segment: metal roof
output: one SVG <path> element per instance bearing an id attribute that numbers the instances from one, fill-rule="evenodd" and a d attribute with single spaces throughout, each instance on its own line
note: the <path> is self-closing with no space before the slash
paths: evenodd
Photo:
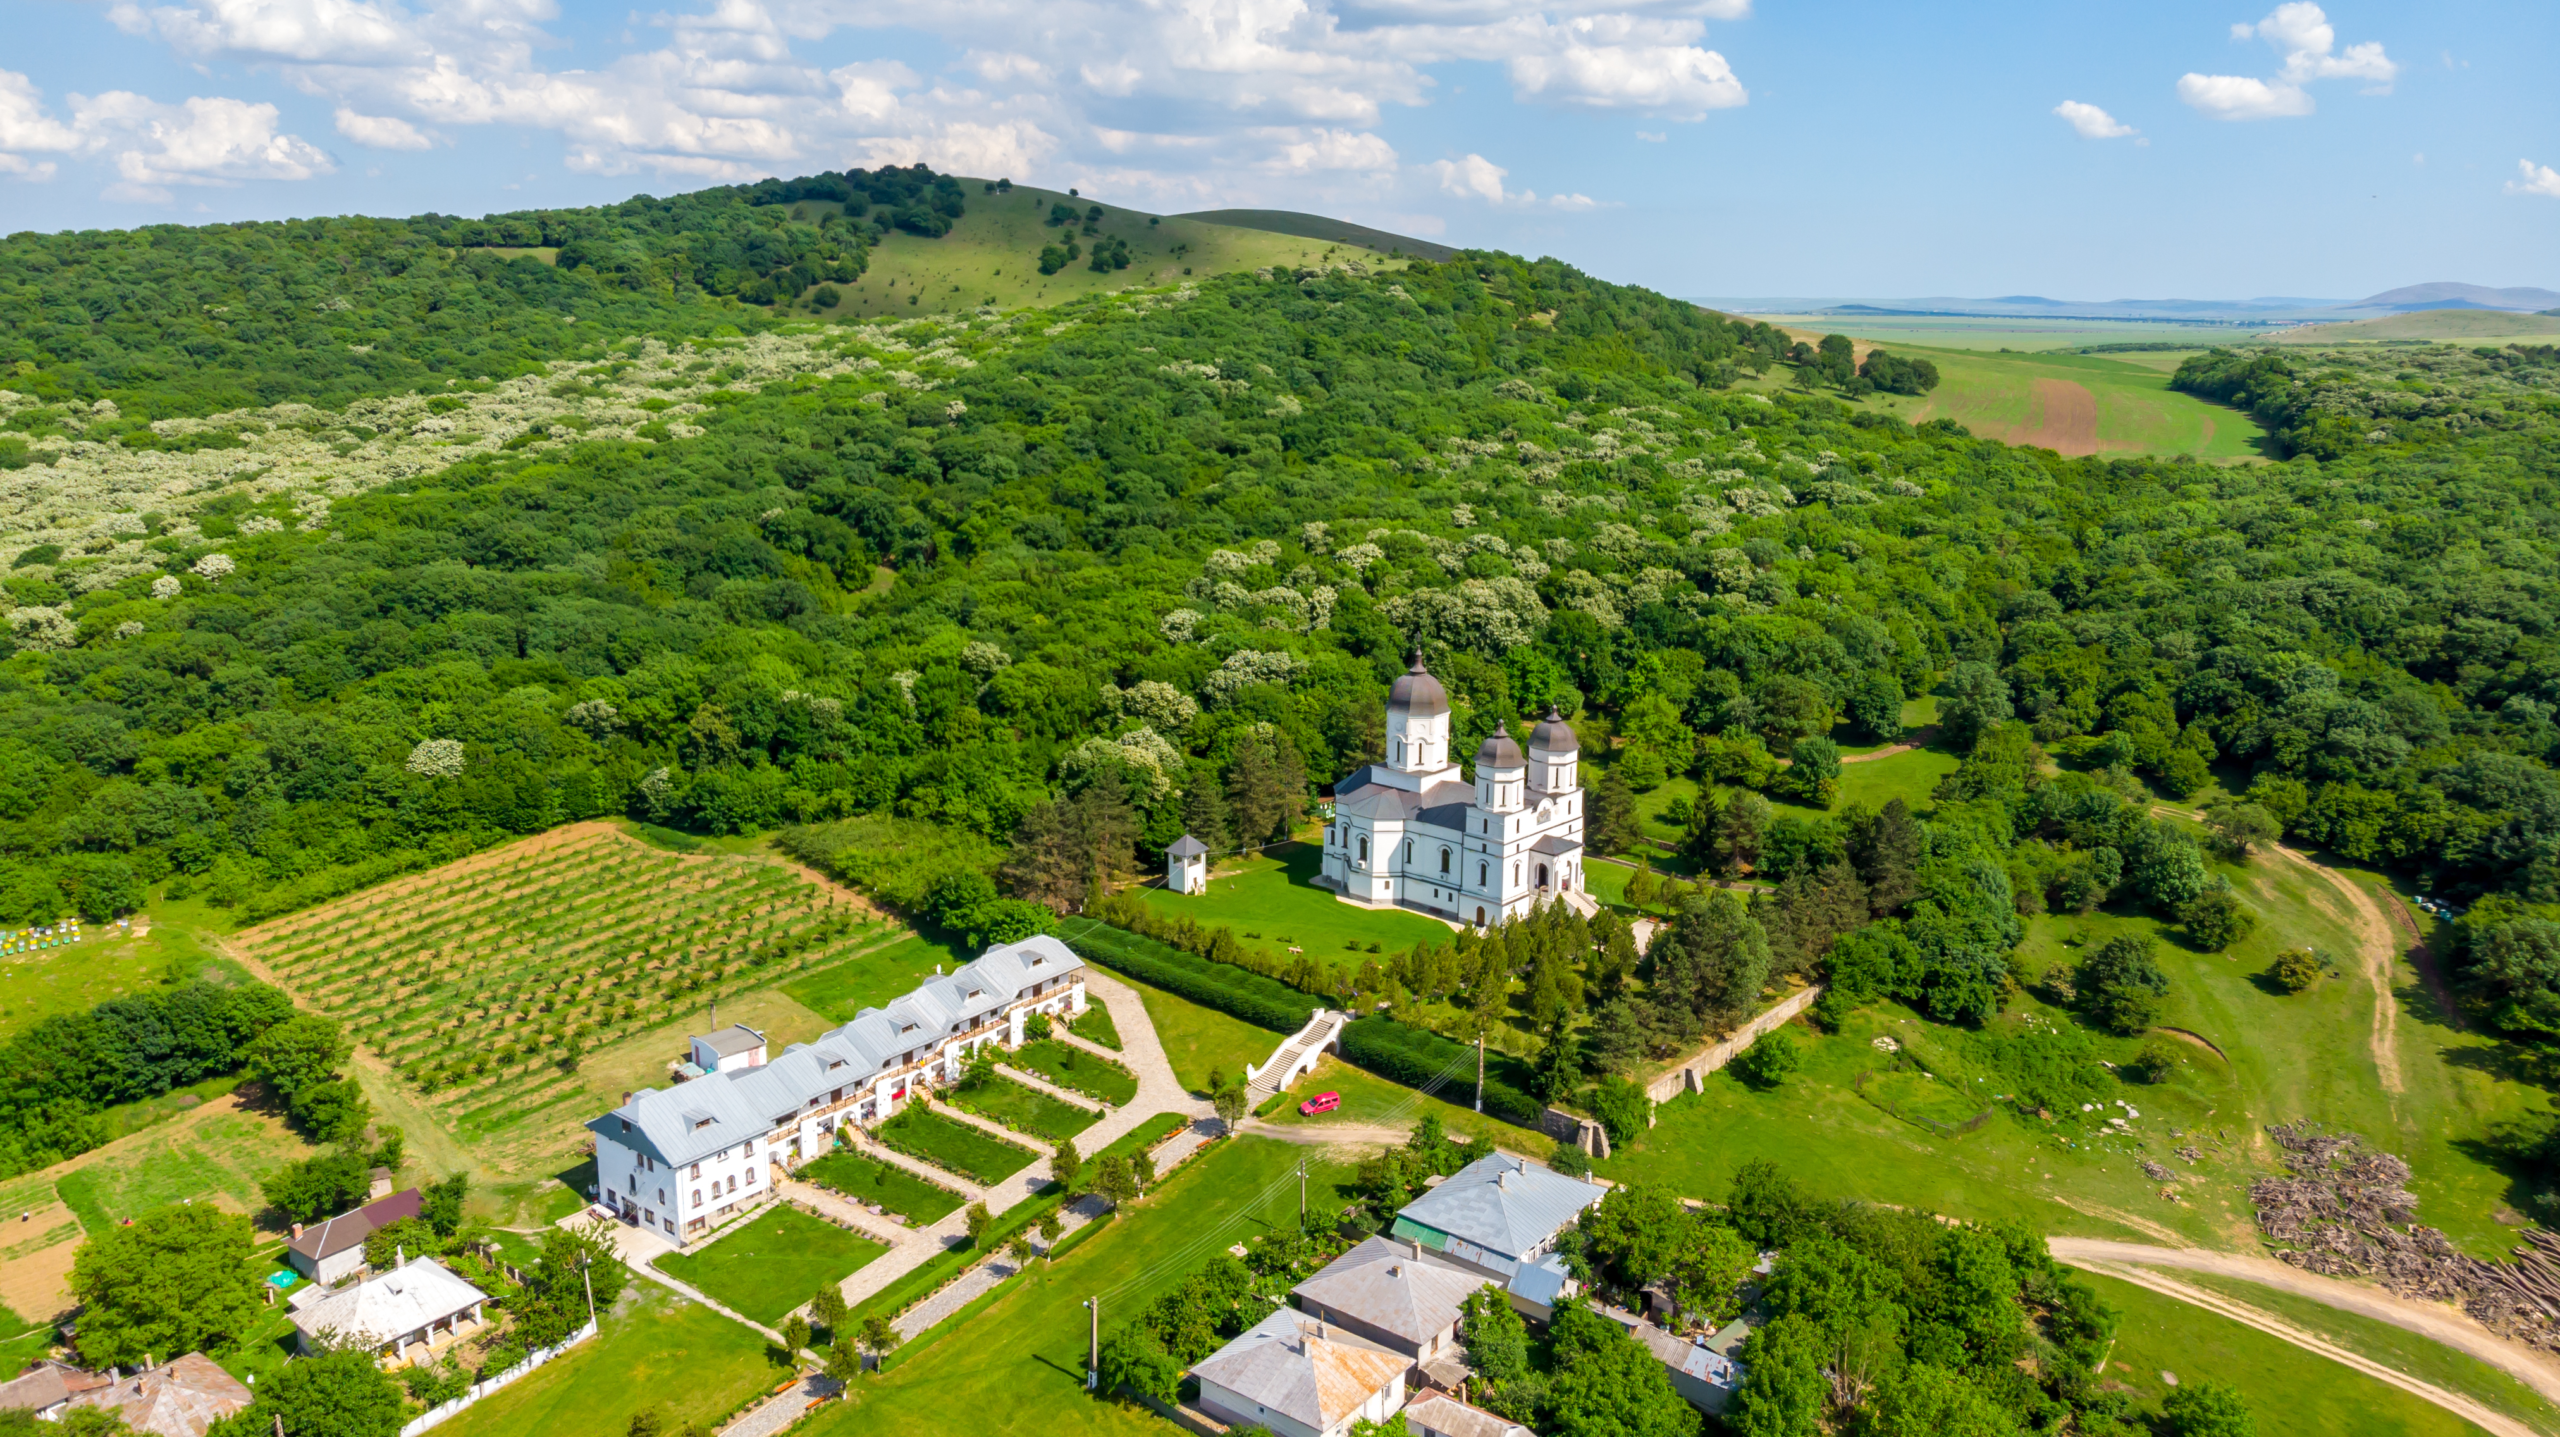
<path id="1" fill-rule="evenodd" d="M 1488 1282 L 1483 1276 L 1457 1267 L 1416 1244 L 1373 1235 L 1291 1290 L 1296 1296 L 1419 1345 L 1456 1322 L 1465 1299 Z"/>
<path id="2" fill-rule="evenodd" d="M 840 1089 L 867 1084 L 877 1076 L 937 1049 L 953 1034 L 1009 1007 L 1026 989 L 1082 969 L 1084 961 L 1055 937 L 1037 935 L 1022 942 L 990 948 L 971 964 L 931 980 L 880 1008 L 869 1008 L 808 1044 L 796 1044 L 764 1065 L 711 1075 L 668 1089 L 639 1089 L 622 1106 L 585 1124 L 600 1137 L 640 1151 L 669 1166 L 684 1166 L 771 1131 Z"/>
<path id="3" fill-rule="evenodd" d="M 1526 1427 L 1440 1392 L 1426 1392 L 1402 1409 L 1409 1429 L 1433 1437 L 1534 1437 Z"/>
<path id="4" fill-rule="evenodd" d="M 1401 1379 L 1411 1359 L 1288 1308 L 1281 1308 L 1192 1368 L 1197 1377 L 1320 1431 L 1330 1428 L 1378 1392 Z"/>
<path id="5" fill-rule="evenodd" d="M 1524 759 L 1518 744 L 1505 732 L 1498 729 L 1483 740 L 1475 754 L 1474 761 L 1479 771 L 1516 769 L 1524 766 Z"/>
<path id="6" fill-rule="evenodd" d="M 1578 754 L 1578 735 L 1552 704 L 1545 717 L 1533 730 L 1529 740 L 1528 749 L 1532 754 L 1543 753 L 1560 756 Z"/>
<path id="7" fill-rule="evenodd" d="M 329 1332 L 364 1346 L 382 1346 L 489 1300 L 487 1295 L 431 1258 L 421 1256 L 390 1271 L 328 1294 L 297 1313 L 293 1320 L 299 1330 L 315 1339 Z"/>
<path id="8" fill-rule="evenodd" d="M 1448 696 L 1442 684 L 1428 672 L 1417 652 L 1407 673 L 1396 679 L 1391 687 L 1388 707 L 1390 712 L 1401 710 L 1413 715 L 1427 717 L 1450 713 Z"/>
<path id="9" fill-rule="evenodd" d="M 1398 1212 L 1398 1227 L 1411 1222 L 1514 1261 L 1553 1238 L 1559 1230 L 1603 1196 L 1605 1189 L 1529 1163 L 1526 1159 L 1498 1153 L 1475 1161 Z"/>
<path id="10" fill-rule="evenodd" d="M 725 1058 L 749 1052 L 766 1044 L 765 1035 L 741 1023 L 708 1035 L 698 1035 L 692 1040 L 702 1044 L 721 1057 Z"/>
<path id="11" fill-rule="evenodd" d="M 76 1394 L 69 1400 L 70 1407 L 99 1407 L 115 1412 L 133 1432 L 158 1437 L 203 1437 L 213 1423 L 249 1407 L 254 1397 L 247 1387 L 201 1353 L 189 1353 L 163 1365 L 126 1376 L 113 1383 Z"/>
<path id="12" fill-rule="evenodd" d="M 1194 836 L 1186 832 L 1166 849 L 1169 856 L 1181 858 L 1206 856 L 1209 852 L 1207 846 Z"/>

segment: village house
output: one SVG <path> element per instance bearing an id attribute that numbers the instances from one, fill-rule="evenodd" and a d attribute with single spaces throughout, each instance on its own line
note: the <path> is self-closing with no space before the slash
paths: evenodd
<path id="1" fill-rule="evenodd" d="M 975 960 L 804 1044 L 793 1044 L 770 1062 L 718 1071 L 667 1089 L 631 1092 L 620 1107 L 585 1124 L 595 1136 L 599 1198 L 622 1218 L 683 1245 L 762 1203 L 779 1175 L 831 1149 L 838 1125 L 886 1122 L 917 1090 L 958 1082 L 971 1055 L 988 1044 L 1019 1048 L 1034 1014 L 1066 1021 L 1086 1010 L 1083 960 L 1057 939 L 1042 935 L 989 949 Z"/>
<path id="2" fill-rule="evenodd" d="M 1356 1421 L 1385 1422 L 1404 1406 L 1409 1358 L 1308 1314 L 1282 1307 L 1193 1368 L 1200 1392 L 1199 1406 L 1213 1418 L 1238 1428 L 1260 1426 L 1279 1437 L 1342 1437 Z"/>
<path id="3" fill-rule="evenodd" d="M 1391 1237 L 1412 1241 L 1506 1286 L 1531 1274 L 1554 1251 L 1557 1235 L 1606 1194 L 1602 1186 L 1566 1176 L 1514 1156 L 1498 1153 L 1473 1161 L 1400 1211 L 1388 1232 Z"/>
<path id="4" fill-rule="evenodd" d="M 359 1208 L 307 1227 L 297 1223 L 292 1229 L 284 1253 L 286 1263 L 302 1277 L 324 1286 L 333 1285 L 363 1268 L 365 1244 L 374 1232 L 399 1220 L 420 1218 L 423 1200 L 418 1189 L 412 1188 L 377 1198 Z"/>
<path id="5" fill-rule="evenodd" d="M 312 1291 L 297 1299 L 292 1319 L 305 1356 L 330 1342 L 375 1351 L 396 1365 L 444 1350 L 465 1333 L 481 1326 L 487 1295 L 430 1257 L 418 1257 L 350 1286 L 327 1292 Z"/>
<path id="6" fill-rule="evenodd" d="M 1471 1294 L 1489 1284 L 1483 1275 L 1428 1252 L 1419 1242 L 1377 1236 L 1367 1239 L 1291 1290 L 1299 1309 L 1422 1364 L 1456 1348 L 1463 1304 Z"/>
<path id="7" fill-rule="evenodd" d="M 1469 1404 L 1446 1393 L 1433 1391 L 1421 1394 L 1405 1407 L 1404 1414 L 1409 1431 L 1416 1437 L 1535 1437 L 1531 1430 L 1520 1424 Z"/>
<path id="8" fill-rule="evenodd" d="M 170 1362 L 123 1375 L 73 1395 L 52 1420 L 61 1420 L 77 1408 L 98 1408 L 116 1414 L 133 1432 L 161 1437 L 204 1437 L 213 1424 L 250 1406 L 253 1399 L 251 1390 L 201 1353 L 184 1355 Z"/>
<path id="9" fill-rule="evenodd" d="M 37 1359 L 15 1378 L 0 1386 L 0 1411 L 31 1411 L 42 1420 L 57 1420 L 62 1409 L 78 1394 L 111 1383 L 112 1377 L 89 1372 L 70 1363 L 52 1359 Z"/>

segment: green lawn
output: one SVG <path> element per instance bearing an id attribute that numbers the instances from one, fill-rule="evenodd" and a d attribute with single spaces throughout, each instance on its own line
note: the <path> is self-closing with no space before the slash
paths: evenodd
<path id="1" fill-rule="evenodd" d="M 1934 418 L 1954 418 L 1978 437 L 2061 448 L 2047 404 L 2057 386 L 2077 386 L 2095 405 L 2093 441 L 2097 454 L 2190 454 L 2209 461 L 2259 457 L 2266 436 L 2245 413 L 2169 389 L 2169 374 L 2152 355 L 2107 356 L 1999 353 L 1897 342 L 1887 345 L 1894 353 L 1930 359 L 1941 371 L 1941 385 L 1924 397 L 1879 394 L 1856 403 L 1915 423 Z M 2089 453 L 2089 448 L 2069 447 L 2066 452 Z"/>
<path id="2" fill-rule="evenodd" d="M 1078 1037 L 1114 1051 L 1121 1051 L 1123 1044 L 1108 1007 L 1099 1002 L 1089 1002 L 1086 1011 L 1068 1024 L 1068 1030 Z"/>
<path id="3" fill-rule="evenodd" d="M 1099 1294 L 1106 1334 L 1181 1282 L 1212 1256 L 1255 1233 L 1294 1225 L 1299 1195 L 1297 1164 L 1310 1150 L 1265 1139 L 1221 1141 L 1052 1267 L 1036 1266 L 986 1309 L 938 1335 L 883 1376 L 861 1382 L 846 1402 L 823 1409 L 806 1430 L 814 1437 L 895 1432 L 903 1437 L 1170 1437 L 1175 1428 L 1143 1409 L 1091 1398 L 1080 1387 L 1087 1351 L 1086 1298 Z M 1348 1169 L 1315 1163 L 1307 1188 L 1310 1207 L 1336 1209 L 1347 1200 Z"/>
<path id="4" fill-rule="evenodd" d="M 2172 1271 L 2162 1275 L 2232 1298 L 2358 1354 L 2477 1401 L 2543 1431 L 2560 1431 L 2560 1407 L 2512 1376 L 2454 1349 L 2393 1325 L 2239 1279 L 2207 1273 Z"/>
<path id="5" fill-rule="evenodd" d="M 879 1139 L 890 1148 L 947 1170 L 984 1187 L 1026 1167 L 1042 1155 L 935 1112 L 919 1101 L 900 1111 L 879 1128 Z"/>
<path id="6" fill-rule="evenodd" d="M 2124 1317 L 2107 1366 L 2106 1379 L 2131 1387 L 2137 1400 L 2155 1409 L 2169 1388 L 2162 1374 L 2170 1373 L 2183 1385 L 2214 1378 L 2237 1385 L 2253 1412 L 2261 1437 L 2462 1437 L 2480 1430 L 2421 1398 L 2226 1318 L 2112 1278 L 2083 1275 Z"/>
<path id="7" fill-rule="evenodd" d="M 1145 901 L 1168 913 L 1190 916 L 1205 924 L 1228 926 L 1249 946 L 1289 959 L 1297 949 L 1329 968 L 1356 969 L 1361 962 L 1425 943 L 1448 944 L 1453 931 L 1438 921 L 1405 911 L 1373 911 L 1346 904 L 1312 883 L 1321 870 L 1322 848 L 1316 844 L 1296 843 L 1249 858 L 1221 861 L 1204 895 L 1183 895 L 1158 887 L 1137 890 Z"/>
<path id="8" fill-rule="evenodd" d="M 894 1164 L 878 1161 L 854 1150 L 836 1149 L 802 1166 L 797 1173 L 802 1178 L 856 1200 L 871 1202 L 918 1225 L 928 1225 L 962 1206 L 965 1200 L 960 1194 L 936 1185 Z"/>
<path id="9" fill-rule="evenodd" d="M 727 1415 L 785 1375 L 769 1364 L 765 1337 L 646 1280 L 636 1278 L 601 1324 L 598 1336 L 469 1408 L 435 1430 L 458 1437 L 553 1437 L 571 1433 L 618 1437 L 639 1412 L 654 1410 L 665 1419 L 664 1430 L 679 1431 L 694 1421 L 716 1429 Z"/>
<path id="10" fill-rule="evenodd" d="M 1246 1065 L 1269 1061 L 1283 1040 L 1282 1036 L 1121 975 L 1120 980 L 1139 993 L 1178 1080 L 1192 1093 L 1207 1093 L 1209 1073 L 1215 1072 L 1230 1080 L 1240 1078 Z"/>
<path id="11" fill-rule="evenodd" d="M 1118 1106 L 1132 1101 L 1138 1090 L 1138 1081 L 1128 1070 L 1074 1046 L 1053 1039 L 1026 1044 L 1009 1055 L 1009 1064 L 1042 1077 L 1055 1084 Z"/>
<path id="12" fill-rule="evenodd" d="M 1023 1134 L 1052 1144 L 1082 1132 L 1101 1118 L 1097 1111 L 1056 1098 L 1012 1079 L 992 1073 L 953 1089 L 948 1098 L 954 1104 Z"/>
<path id="13" fill-rule="evenodd" d="M 1316 1068 L 1289 1088 L 1292 1101 L 1269 1118 L 1276 1124 L 1317 1128 L 1344 1126 L 1410 1125 L 1427 1113 L 1438 1114 L 1448 1132 L 1490 1142 L 1503 1149 L 1543 1159 L 1555 1146 L 1545 1135 L 1472 1111 L 1472 1067 L 1438 1097 L 1424 1098 L 1414 1090 L 1350 1065 L 1329 1054 L 1320 1059 Z M 1297 1104 L 1326 1091 L 1338 1092 L 1342 1100 L 1336 1111 L 1311 1117 L 1300 1114 Z"/>
<path id="14" fill-rule="evenodd" d="M 888 1250 L 884 1245 L 789 1205 L 778 1204 L 698 1250 L 662 1256 L 655 1262 L 659 1270 L 696 1288 L 739 1313 L 768 1326 L 777 1326 L 788 1313 L 806 1302 L 823 1287 L 835 1283 Z"/>
<path id="15" fill-rule="evenodd" d="M 850 1021 L 865 1007 L 878 1007 L 918 986 L 936 971 L 950 972 L 975 958 L 954 946 L 918 935 L 912 935 L 825 968 L 801 975 L 780 986 L 781 991 L 804 1006 L 838 1023 Z"/>

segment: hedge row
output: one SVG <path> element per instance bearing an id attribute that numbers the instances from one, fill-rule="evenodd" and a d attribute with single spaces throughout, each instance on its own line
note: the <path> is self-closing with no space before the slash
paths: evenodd
<path id="1" fill-rule="evenodd" d="M 1089 920 L 1062 938 L 1082 956 L 1160 989 L 1285 1035 L 1303 1028 L 1324 1001 L 1241 968 L 1196 957 L 1158 941 Z"/>
<path id="2" fill-rule="evenodd" d="M 1444 1086 L 1439 1096 L 1462 1105 L 1473 1101 L 1475 1052 L 1472 1047 L 1379 1015 L 1371 1015 L 1348 1024 L 1341 1035 L 1341 1054 L 1348 1062 L 1411 1088 L 1423 1088 L 1457 1062 L 1458 1074 Z M 1482 1110 L 1505 1121 L 1536 1130 L 1541 1123 L 1542 1106 L 1496 1072 L 1514 1066 L 1508 1058 L 1488 1054 Z"/>

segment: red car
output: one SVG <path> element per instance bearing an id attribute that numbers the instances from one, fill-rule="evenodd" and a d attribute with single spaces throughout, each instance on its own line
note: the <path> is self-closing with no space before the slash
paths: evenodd
<path id="1" fill-rule="evenodd" d="M 1314 1096 L 1300 1105 L 1299 1111 L 1303 1115 L 1312 1116 L 1333 1111 L 1339 1107 L 1341 1099 L 1339 1092 L 1326 1092 Z"/>

